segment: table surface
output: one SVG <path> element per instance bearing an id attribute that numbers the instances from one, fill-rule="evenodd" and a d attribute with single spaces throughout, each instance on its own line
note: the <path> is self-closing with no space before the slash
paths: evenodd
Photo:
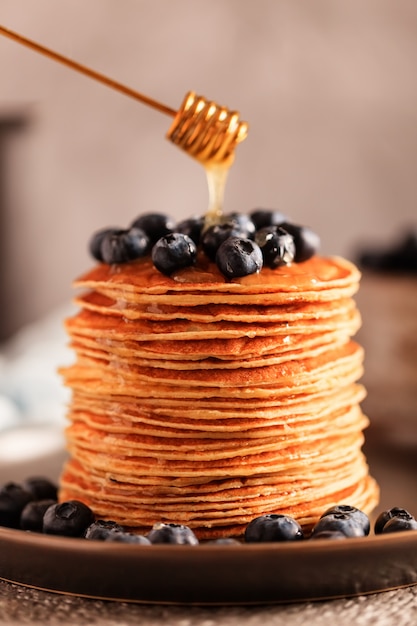
<path id="1" fill-rule="evenodd" d="M 82 626 L 87 624 L 101 626 L 127 626 L 140 624 L 144 626 L 276 626 L 282 624 L 286 626 L 324 626 L 338 624 L 338 626 L 357 626 L 410 626 L 417 623 L 417 586 L 354 598 L 334 600 L 323 602 L 253 607 L 239 607 L 153 606 L 92 600 L 35 590 L 0 581 L 0 623 L 5 626 L 22 626 L 26 624 L 34 626 Z"/>

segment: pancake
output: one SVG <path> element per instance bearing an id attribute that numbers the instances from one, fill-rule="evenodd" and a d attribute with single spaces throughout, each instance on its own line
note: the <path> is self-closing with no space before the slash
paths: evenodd
<path id="1" fill-rule="evenodd" d="M 358 289 L 360 274 L 356 267 L 344 259 L 314 256 L 307 261 L 227 281 L 214 264 L 203 258 L 193 267 L 177 271 L 169 277 L 157 271 L 149 258 L 111 266 L 101 263 L 75 281 L 75 287 L 83 291 L 75 300 L 80 309 L 65 325 L 76 360 L 60 372 L 71 393 L 66 434 L 69 457 L 61 476 L 60 499 L 76 498 L 91 506 L 98 517 L 115 520 L 134 531 L 146 533 L 155 522 L 187 523 L 201 539 L 241 535 L 252 518 L 265 513 L 284 513 L 296 518 L 307 532 L 326 508 L 338 503 L 348 503 L 370 513 L 378 501 L 378 487 L 370 475 L 362 449 L 368 419 L 359 408 L 366 392 L 358 382 L 363 372 L 363 349 L 352 339 L 360 326 L 360 315 L 352 297 Z"/>
<path id="2" fill-rule="evenodd" d="M 81 393 L 74 393 L 70 407 L 71 411 L 89 415 L 91 420 L 106 421 L 106 429 L 111 430 L 114 422 L 116 432 L 121 428 L 124 421 L 130 433 L 139 424 L 165 428 L 170 428 L 180 437 L 190 435 L 195 431 L 202 431 L 207 437 L 211 431 L 227 436 L 235 431 L 245 430 L 245 437 L 249 431 L 273 425 L 283 425 L 290 428 L 295 421 L 310 421 L 332 419 L 334 414 L 357 406 L 366 396 L 363 386 L 353 385 L 332 394 L 308 396 L 309 401 L 303 401 L 303 396 L 299 402 L 285 400 L 274 405 L 260 402 L 254 404 L 247 400 L 243 408 L 224 405 L 218 408 L 183 405 L 169 407 L 138 404 L 130 398 L 121 398 L 121 402 L 113 397 L 99 402 L 96 397 Z"/>
<path id="3" fill-rule="evenodd" d="M 323 258 L 315 256 L 302 264 L 293 264 L 275 269 L 263 268 L 262 272 L 228 281 L 224 278 L 215 265 L 202 256 L 198 265 L 177 271 L 169 277 L 157 271 L 149 257 L 121 265 L 112 265 L 100 264 L 74 282 L 75 287 L 90 288 L 103 293 L 113 290 L 122 294 L 124 300 L 129 301 L 133 295 L 137 302 L 143 302 L 141 295 L 156 296 L 153 302 L 159 302 L 159 295 L 168 300 L 168 304 L 177 304 L 177 300 L 171 300 L 172 296 L 179 295 L 183 306 L 190 300 L 195 304 L 205 304 L 204 299 L 208 299 L 210 303 L 225 302 L 226 298 L 218 299 L 219 294 L 228 294 L 227 303 L 232 304 L 240 300 L 234 300 L 234 295 L 244 295 L 243 304 L 251 304 L 258 293 L 263 295 L 262 303 L 266 305 L 269 301 L 268 294 L 285 304 L 295 301 L 311 301 L 310 294 L 316 294 L 313 300 L 326 301 L 333 295 L 340 297 L 345 289 L 351 295 L 357 291 L 360 272 L 352 263 L 339 257 Z"/>

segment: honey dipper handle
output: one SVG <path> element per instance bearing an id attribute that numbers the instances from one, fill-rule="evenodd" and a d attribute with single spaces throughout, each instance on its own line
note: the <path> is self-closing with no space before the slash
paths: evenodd
<path id="1" fill-rule="evenodd" d="M 39 44 L 31 40 L 0 25 L 0 34 L 5 36 L 39 53 L 64 65 L 112 88 L 124 94 L 160 111 L 161 112 L 171 116 L 175 116 L 177 111 L 155 100 L 132 89 L 112 79 L 66 57 Z"/>

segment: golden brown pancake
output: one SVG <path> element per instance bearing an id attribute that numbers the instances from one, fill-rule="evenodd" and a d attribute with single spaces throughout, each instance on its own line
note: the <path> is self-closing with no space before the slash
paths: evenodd
<path id="1" fill-rule="evenodd" d="M 284 513 L 293 516 L 308 530 L 327 507 L 344 502 L 370 513 L 378 500 L 378 490 L 361 449 L 368 420 L 359 407 L 366 392 L 358 382 L 363 370 L 363 350 L 352 340 L 361 322 L 352 295 L 357 291 L 360 276 L 357 268 L 344 259 L 315 257 L 308 261 L 233 280 L 226 280 L 208 260 L 168 277 L 156 271 L 149 258 L 117 266 L 98 265 L 74 283 L 84 291 L 75 299 L 81 310 L 65 323 L 76 358 L 71 366 L 61 370 L 65 383 L 72 391 L 66 435 L 70 457 L 61 477 L 60 499 L 77 498 L 89 504 L 100 518 L 112 519 L 142 533 L 159 521 L 188 524 L 203 539 L 240 535 L 252 518 L 265 513 Z"/>

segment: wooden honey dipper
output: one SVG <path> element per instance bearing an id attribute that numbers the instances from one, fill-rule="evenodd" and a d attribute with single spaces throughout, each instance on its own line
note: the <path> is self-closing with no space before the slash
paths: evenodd
<path id="1" fill-rule="evenodd" d="M 237 144 L 246 138 L 248 130 L 248 124 L 239 120 L 239 114 L 191 92 L 187 93 L 179 111 L 175 110 L 110 78 L 66 57 L 0 25 L 0 34 L 5 36 L 43 55 L 94 79 L 165 114 L 172 116 L 174 120 L 167 134 L 167 138 L 191 156 L 200 161 L 207 168 L 219 166 L 229 168 L 234 159 L 234 150 Z"/>

